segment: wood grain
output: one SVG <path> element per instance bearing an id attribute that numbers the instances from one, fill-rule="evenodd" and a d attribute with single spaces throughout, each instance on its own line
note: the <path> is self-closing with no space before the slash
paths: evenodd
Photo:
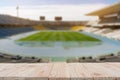
<path id="1" fill-rule="evenodd" d="M 4 63 L 0 64 L 0 80 L 120 80 L 120 63 L 51 63 L 29 64 L 25 63 L 19 64 L 2 64 Z"/>

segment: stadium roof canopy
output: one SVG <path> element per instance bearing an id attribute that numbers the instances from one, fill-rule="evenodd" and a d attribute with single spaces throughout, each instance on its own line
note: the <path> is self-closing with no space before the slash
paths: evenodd
<path id="1" fill-rule="evenodd" d="M 116 13 L 120 11 L 120 2 L 112 5 L 99 10 L 86 14 L 88 16 L 101 16 L 109 14 Z"/>

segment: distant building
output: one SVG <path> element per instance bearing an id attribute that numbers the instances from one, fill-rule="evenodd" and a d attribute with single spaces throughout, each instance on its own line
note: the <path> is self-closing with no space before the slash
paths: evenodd
<path id="1" fill-rule="evenodd" d="M 40 16 L 40 20 L 42 21 L 45 21 L 45 16 Z"/>
<path id="2" fill-rule="evenodd" d="M 58 16 L 56 16 L 55 19 L 55 21 L 62 21 L 62 17 Z"/>
<path id="3" fill-rule="evenodd" d="M 107 26 L 120 26 L 120 2 L 116 4 L 114 4 L 112 5 L 99 10 L 92 12 L 87 14 L 87 16 L 98 16 L 99 18 L 99 20 L 98 25 Z"/>

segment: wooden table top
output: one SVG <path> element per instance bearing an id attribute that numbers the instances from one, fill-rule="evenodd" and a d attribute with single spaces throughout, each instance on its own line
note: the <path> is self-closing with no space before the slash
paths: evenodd
<path id="1" fill-rule="evenodd" d="M 0 64 L 0 80 L 120 80 L 120 63 L 35 63 L 29 64 L 25 63 L 19 64 L 2 64 L 4 63 Z"/>

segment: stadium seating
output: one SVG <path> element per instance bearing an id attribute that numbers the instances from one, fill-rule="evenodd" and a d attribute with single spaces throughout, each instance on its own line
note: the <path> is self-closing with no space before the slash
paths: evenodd
<path id="1" fill-rule="evenodd" d="M 52 62 L 52 59 L 48 58 L 40 58 L 32 56 L 31 57 L 29 56 L 30 57 L 25 57 L 18 55 L 12 55 L 5 53 L 0 53 L 0 63 L 47 63 Z M 96 57 L 90 57 L 92 56 L 88 57 L 82 57 L 68 58 L 66 60 L 67 63 L 92 63 L 90 62 L 95 63 L 99 63 L 103 62 L 101 63 L 106 62 L 120 62 L 120 52 L 116 53 L 118 54 L 112 54 L 114 53 L 109 54 Z"/>
<path id="2" fill-rule="evenodd" d="M 35 30 L 31 27 L 22 27 L 18 28 L 0 28 L 0 36 L 1 38 L 4 37 L 10 36 L 21 33 L 32 31 Z"/>
<path id="3" fill-rule="evenodd" d="M 36 21 L 34 21 L 27 19 L 20 18 L 8 15 L 4 15 L 0 14 L 0 24 L 5 25 L 29 25 L 35 22 Z"/>
<path id="4" fill-rule="evenodd" d="M 17 55 L 13 55 L 2 53 L 0 53 L 0 63 L 49 63 L 50 61 L 50 59 L 48 58 L 39 58 L 32 56 L 34 57 L 25 57 Z"/>
<path id="5" fill-rule="evenodd" d="M 34 29 L 39 30 L 49 30 L 47 28 L 41 25 L 36 25 L 38 26 L 34 26 Z"/>
<path id="6" fill-rule="evenodd" d="M 68 63 L 77 63 L 75 62 L 80 63 L 92 63 L 90 62 L 95 63 L 99 63 L 103 62 L 101 63 L 106 62 L 120 62 L 120 52 L 116 53 L 118 54 L 112 54 L 114 53 L 110 54 L 104 55 L 96 57 L 92 58 L 94 57 L 84 57 L 76 58 L 72 59 L 74 58 L 70 59 L 70 58 L 65 61 Z"/>
<path id="7" fill-rule="evenodd" d="M 115 23 L 119 23 L 120 21 L 120 19 L 115 18 L 117 17 L 112 17 L 110 18 L 105 18 L 99 21 L 99 24 L 103 24 L 110 23 L 114 24 Z"/>
<path id="8" fill-rule="evenodd" d="M 31 27 L 28 26 L 31 26 L 35 23 L 37 23 L 37 21 L 35 21 L 27 19 L 15 17 L 13 16 L 0 14 L 0 38 L 1 38 L 14 35 L 17 34 L 26 32 L 35 30 Z"/>
<path id="9" fill-rule="evenodd" d="M 84 28 L 84 26 L 74 26 L 70 28 L 72 29 L 70 30 L 77 31 L 85 29 Z"/>
<path id="10" fill-rule="evenodd" d="M 120 32 L 120 29 L 116 29 L 106 28 L 101 29 L 101 28 L 88 27 L 84 29 L 85 32 L 89 32 L 95 34 L 109 38 L 117 40 L 120 40 L 120 34 L 119 36 Z"/>

